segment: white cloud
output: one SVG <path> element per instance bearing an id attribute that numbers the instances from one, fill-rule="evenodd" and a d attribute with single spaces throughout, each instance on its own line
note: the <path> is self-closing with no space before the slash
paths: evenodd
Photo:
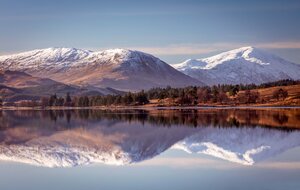
<path id="1" fill-rule="evenodd" d="M 126 47 L 124 48 L 137 50 L 147 52 L 151 54 L 158 55 L 189 55 L 206 54 L 215 52 L 220 51 L 225 51 L 241 47 L 248 46 L 253 46 L 258 48 L 271 49 L 300 49 L 300 42 L 270 42 L 268 43 L 252 43 L 254 44 L 248 43 L 212 43 L 190 44 L 176 44 L 164 46 L 154 46 Z"/>
<path id="2" fill-rule="evenodd" d="M 275 42 L 273 43 L 262 43 L 257 45 L 256 47 L 271 49 L 300 49 L 300 42 Z"/>
<path id="3" fill-rule="evenodd" d="M 225 51 L 246 46 L 253 46 L 258 48 L 269 49 L 300 49 L 300 42 L 297 41 L 293 42 L 278 42 L 256 43 L 231 43 L 227 42 L 219 43 L 198 43 L 178 44 L 174 44 L 163 46 L 119 46 L 111 47 L 83 48 L 96 51 L 103 50 L 111 48 L 122 48 L 142 51 L 159 56 L 162 55 L 196 55 L 207 54 L 216 52 Z M 11 54 L 17 52 L 0 52 L 0 55 L 4 55 Z"/>

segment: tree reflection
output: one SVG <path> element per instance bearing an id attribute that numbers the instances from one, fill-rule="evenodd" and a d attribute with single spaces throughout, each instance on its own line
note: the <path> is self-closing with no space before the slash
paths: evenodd
<path id="1" fill-rule="evenodd" d="M 193 109 L 165 110 L 113 110 L 80 109 L 82 110 L 48 110 L 36 111 L 32 110 L 4 111 L 0 112 L 1 128 L 6 127 L 11 127 L 32 122 L 39 120 L 43 120 L 44 126 L 54 126 L 59 128 L 70 127 L 70 126 L 75 127 L 90 122 L 94 123 L 104 120 L 108 121 L 132 123 L 133 122 L 137 122 L 142 125 L 149 124 L 156 126 L 163 126 L 167 127 L 174 126 L 203 127 L 209 126 L 218 127 L 253 127 L 258 126 L 284 128 L 300 128 L 299 109 L 205 109 L 197 110 Z"/>

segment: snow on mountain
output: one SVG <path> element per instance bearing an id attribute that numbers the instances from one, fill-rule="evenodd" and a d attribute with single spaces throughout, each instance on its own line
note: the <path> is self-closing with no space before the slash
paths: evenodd
<path id="1" fill-rule="evenodd" d="M 83 86 L 88 85 L 99 87 L 110 87 L 123 90 L 133 90 L 148 89 L 152 87 L 163 86 L 172 86 L 177 87 L 191 85 L 198 85 L 202 83 L 178 71 L 159 59 L 149 54 L 137 51 L 122 49 L 113 49 L 97 52 L 83 50 L 72 48 L 50 48 L 46 49 L 41 49 L 8 56 L 0 56 L 0 69 L 6 70 L 23 71 L 34 76 L 49 78 L 63 83 L 79 85 Z"/>
<path id="2" fill-rule="evenodd" d="M 0 56 L 0 62 L 3 63 L 2 69 L 17 70 L 22 70 L 38 68 L 43 68 L 53 66 L 61 68 L 64 67 L 72 66 L 79 61 L 89 56 L 93 52 L 74 48 L 48 48 L 46 49 L 39 49 L 21 53 L 17 54 Z"/>
<path id="3" fill-rule="evenodd" d="M 190 59 L 182 63 L 172 65 L 178 70 L 209 85 L 218 84 L 225 84 L 255 83 L 258 84 L 273 81 L 284 79 L 300 79 L 300 65 L 289 62 L 279 57 L 262 50 L 252 47 L 244 47 L 226 52 L 204 59 Z"/>

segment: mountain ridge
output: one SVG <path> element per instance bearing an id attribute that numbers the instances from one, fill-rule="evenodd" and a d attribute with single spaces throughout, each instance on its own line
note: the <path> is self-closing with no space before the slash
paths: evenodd
<path id="1" fill-rule="evenodd" d="M 204 84 L 178 71 L 166 63 L 152 55 L 139 51 L 123 49 L 112 49 L 96 52 L 71 48 L 50 48 L 46 49 L 41 49 L 5 56 L 0 56 L 0 69 L 7 70 L 22 71 L 38 77 L 45 77 L 68 84 L 81 85 L 90 85 L 98 87 L 110 87 L 123 90 L 137 90 L 148 89 L 154 87 L 163 87 L 168 86 L 181 87 L 191 85 L 202 85 Z"/>
<path id="2" fill-rule="evenodd" d="M 189 59 L 181 63 L 173 65 L 173 67 L 180 71 L 209 85 L 224 84 L 238 84 L 242 83 L 247 84 L 253 83 L 258 84 L 285 79 L 300 79 L 299 75 L 300 71 L 300 65 L 290 62 L 270 53 L 251 46 L 247 46 L 218 54 L 207 58 L 199 59 Z"/>

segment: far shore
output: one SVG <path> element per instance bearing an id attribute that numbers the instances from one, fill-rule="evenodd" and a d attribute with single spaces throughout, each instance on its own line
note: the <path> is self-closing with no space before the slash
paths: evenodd
<path id="1" fill-rule="evenodd" d="M 282 105 L 278 106 L 266 105 L 240 105 L 236 106 L 224 105 L 220 105 L 198 106 L 153 106 L 145 105 L 143 106 L 102 106 L 80 107 L 67 107 L 63 106 L 57 107 L 44 107 L 46 108 L 40 107 L 25 107 L 5 106 L 1 108 L 0 109 L 1 110 L 80 110 L 84 109 L 113 110 L 131 110 L 135 109 L 150 110 L 172 110 L 193 109 L 199 110 L 204 109 L 288 109 L 300 109 L 300 106 L 294 106 L 288 105 L 286 106 Z"/>

